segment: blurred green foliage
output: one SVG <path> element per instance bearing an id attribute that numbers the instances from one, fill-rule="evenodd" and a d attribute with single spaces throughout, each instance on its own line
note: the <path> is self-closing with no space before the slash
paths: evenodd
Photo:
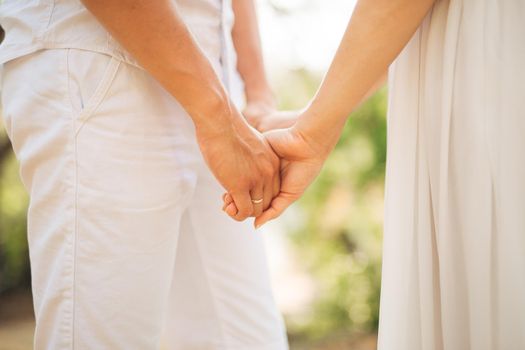
<path id="1" fill-rule="evenodd" d="M 2 152 L 2 157 L 0 157 L 0 293 L 13 288 L 22 287 L 28 287 L 30 283 L 29 261 L 27 244 L 26 229 L 26 211 L 28 200 L 27 195 L 20 181 L 18 174 L 18 164 L 11 150 L 7 149 Z M 1 124 L 0 125 L 0 144 L 11 147 L 7 144 L 7 137 Z"/>
<path id="2" fill-rule="evenodd" d="M 29 257 L 26 234 L 26 211 L 28 200 L 27 195 L 18 177 L 18 166 L 0 118 L 0 294 L 7 290 L 19 287 L 28 287 L 30 284 L 30 276 Z M 4 38 L 4 30 L 0 27 L 0 43 Z"/>
<path id="3" fill-rule="evenodd" d="M 383 88 L 356 110 L 347 123 L 339 142 L 320 175 L 296 206 L 298 216 L 289 228 L 296 253 L 302 263 L 313 277 L 316 285 L 315 301 L 306 314 L 287 318 L 289 332 L 293 336 L 311 341 L 339 334 L 355 334 L 377 330 L 379 304 L 383 203 L 384 174 L 386 155 L 386 89 Z M 303 107 L 314 93 L 320 81 L 320 77 L 303 70 L 298 70 L 287 73 L 278 79 L 277 90 L 281 106 L 286 109 Z"/>

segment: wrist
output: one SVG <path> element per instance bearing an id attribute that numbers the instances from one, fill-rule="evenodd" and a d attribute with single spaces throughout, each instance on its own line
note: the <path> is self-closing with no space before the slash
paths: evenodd
<path id="1" fill-rule="evenodd" d="M 196 134 L 201 141 L 218 138 L 221 139 L 226 139 L 230 137 L 237 137 L 245 132 L 250 128 L 246 121 L 234 106 L 228 106 L 230 107 L 211 108 L 209 113 L 206 117 L 194 119 Z"/>
<path id="2" fill-rule="evenodd" d="M 254 86 L 245 85 L 245 90 L 246 100 L 247 104 L 254 103 L 260 104 L 264 104 L 275 108 L 277 103 L 274 95 L 272 91 L 268 85 L 264 83 L 260 85 Z"/>
<path id="3" fill-rule="evenodd" d="M 217 94 L 210 97 L 205 101 L 201 99 L 198 105 L 186 107 L 188 113 L 192 119 L 198 134 L 207 133 L 207 134 L 220 133 L 231 128 L 232 123 L 238 118 L 238 112 L 226 94 Z"/>
<path id="4" fill-rule="evenodd" d="M 294 127 L 296 131 L 321 157 L 326 158 L 336 145 L 342 132 L 342 126 L 336 125 L 330 125 L 322 121 L 322 115 L 318 115 L 309 109 L 307 109 L 298 120 Z"/>

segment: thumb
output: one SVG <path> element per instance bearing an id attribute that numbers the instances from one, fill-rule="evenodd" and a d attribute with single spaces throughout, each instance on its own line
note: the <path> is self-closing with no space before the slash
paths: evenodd
<path id="1" fill-rule="evenodd" d="M 268 131 L 263 134 L 266 139 L 276 154 L 281 158 L 287 158 L 287 156 L 291 155 L 293 148 L 292 146 L 294 141 L 293 136 L 289 129 L 277 129 Z"/>
<path id="2" fill-rule="evenodd" d="M 265 224 L 269 221 L 274 219 L 280 216 L 296 199 L 292 196 L 286 193 L 280 192 L 272 201 L 270 207 L 259 216 L 255 220 L 254 224 L 256 228 L 258 228 Z"/>

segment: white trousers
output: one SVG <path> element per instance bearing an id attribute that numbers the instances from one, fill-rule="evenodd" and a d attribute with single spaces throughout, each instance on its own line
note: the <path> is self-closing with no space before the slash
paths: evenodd
<path id="1" fill-rule="evenodd" d="M 30 194 L 28 229 L 36 324 L 35 349 L 159 349 L 163 333 L 168 349 L 236 349 L 240 350 L 287 349 L 283 324 L 272 297 L 262 237 L 248 224 L 234 222 L 221 211 L 221 189 L 205 165 L 195 140 L 193 124 L 178 103 L 146 72 L 100 53 L 69 49 L 40 51 L 5 63 L 2 76 L 2 100 L 5 125 L 20 164 L 22 180 Z"/>

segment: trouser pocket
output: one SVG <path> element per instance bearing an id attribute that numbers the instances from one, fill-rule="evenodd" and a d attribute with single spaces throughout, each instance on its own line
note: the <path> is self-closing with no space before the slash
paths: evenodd
<path id="1" fill-rule="evenodd" d="M 98 107 L 105 99 L 118 71 L 120 64 L 119 60 L 111 56 L 95 52 L 75 49 L 68 49 L 66 58 L 67 78 L 67 85 L 68 95 L 73 111 L 76 116 L 76 132 L 77 134 L 84 124 L 96 111 Z"/>

